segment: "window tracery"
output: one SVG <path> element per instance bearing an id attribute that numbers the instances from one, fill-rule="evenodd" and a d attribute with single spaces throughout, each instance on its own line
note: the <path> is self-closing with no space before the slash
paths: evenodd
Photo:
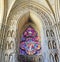
<path id="1" fill-rule="evenodd" d="M 40 45 L 38 33 L 35 31 L 33 27 L 29 26 L 27 28 L 23 33 L 21 38 L 20 47 L 19 45 L 20 49 L 20 51 L 19 49 L 20 54 L 25 55 L 36 55 L 40 54 L 41 45 Z"/>

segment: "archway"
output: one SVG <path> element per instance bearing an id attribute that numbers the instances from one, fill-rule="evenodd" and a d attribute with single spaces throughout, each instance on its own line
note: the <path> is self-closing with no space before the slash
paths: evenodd
<path id="1" fill-rule="evenodd" d="M 33 58 L 32 61 L 37 61 L 38 60 L 39 61 L 39 59 L 38 58 L 42 59 L 40 57 L 42 57 L 41 49 L 42 47 L 41 48 L 42 38 L 43 38 L 43 34 L 42 34 L 43 28 L 42 28 L 42 23 L 40 20 L 37 16 L 36 14 L 34 14 L 32 11 L 25 14 L 21 17 L 20 21 L 18 21 L 18 30 L 17 30 L 18 32 L 17 33 L 18 46 L 17 47 L 18 49 L 17 49 L 19 54 L 17 54 L 21 56 L 21 55 L 28 56 L 29 58 L 31 58 L 31 57 Z M 24 42 L 23 42 L 23 39 L 22 38 L 25 38 Z M 37 60 L 35 60 L 36 58 L 35 55 L 37 56 Z M 29 34 L 29 30 L 31 32 L 31 34 Z M 25 35 L 25 33 L 28 33 L 28 34 Z M 19 46 L 21 47 L 19 48 Z M 21 57 L 18 57 L 21 58 Z M 23 60 L 23 57 L 22 60 Z M 25 21 L 23 22 L 23 21 Z M 36 41 L 38 41 L 36 42 Z M 25 43 L 23 44 L 23 43 Z M 24 45 L 26 45 L 24 46 Z M 23 49 L 23 48 L 25 48 Z M 34 16 L 34 17 L 33 17 Z M 22 29 L 22 30 L 21 29 Z M 28 34 L 29 34 L 29 35 Z M 41 34 L 42 34 L 42 35 Z M 41 37 L 42 37 L 42 38 Z M 21 44 L 20 44 L 21 43 Z M 32 47 L 31 46 L 32 46 Z M 30 48 L 31 47 L 31 48 Z M 30 48 L 30 49 L 29 49 Z M 21 59 L 20 59 L 21 60 Z M 27 59 L 26 59 L 27 60 Z M 30 59 L 31 60 L 31 59 Z M 34 59 L 34 60 L 33 60 Z M 42 61 L 42 60 L 41 61 Z"/>
<path id="2" fill-rule="evenodd" d="M 42 6 L 38 5 L 34 5 L 34 1 L 33 4 L 32 2 L 30 6 L 27 2 L 27 5 L 25 1 L 24 4 L 20 4 L 22 5 L 18 4 L 15 8 L 12 9 L 10 14 L 9 15 L 8 20 L 7 18 L 5 25 L 6 23 L 6 29 L 7 27 L 6 34 L 7 34 L 9 30 L 10 34 L 13 33 L 11 31 L 13 30 L 14 33 L 11 38 L 11 36 L 8 37 L 7 35 L 6 38 L 5 38 L 7 42 L 7 39 L 9 43 L 12 39 L 14 44 L 14 49 L 12 50 L 11 48 L 10 50 L 7 48 L 9 50 L 9 54 L 13 52 L 14 52 L 15 56 L 16 59 L 19 54 L 19 47 L 20 37 L 21 31 L 20 33 L 21 29 L 23 32 L 24 30 L 22 30 L 22 29 L 24 25 L 25 26 L 28 21 L 29 16 L 32 20 L 32 25 L 36 26 L 34 29 L 37 27 L 36 32 L 37 30 L 40 36 L 41 34 L 40 38 L 41 36 L 41 41 L 42 51 L 41 49 L 42 53 L 41 53 L 43 57 L 42 59 L 46 62 L 48 62 L 48 45 L 47 44 L 48 40 L 47 42 L 46 30 L 47 30 L 51 29 L 52 23 L 52 19 L 51 15 L 47 9 L 43 9 L 45 8 L 41 5 Z M 38 58 L 39 57 L 41 56 L 37 56 L 37 60 Z M 36 1 L 35 4 L 37 4 Z M 37 61 L 36 59 L 35 61 Z"/>

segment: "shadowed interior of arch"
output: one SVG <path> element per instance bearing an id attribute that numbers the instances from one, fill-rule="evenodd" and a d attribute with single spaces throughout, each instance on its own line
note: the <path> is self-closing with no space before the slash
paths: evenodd
<path id="1" fill-rule="evenodd" d="M 41 30 L 42 27 L 42 24 L 40 20 L 37 15 L 33 12 L 31 12 L 33 11 L 29 12 L 23 15 L 18 23 L 18 33 L 17 31 L 18 35 L 18 39 L 17 37 L 18 41 L 18 48 L 19 52 L 18 50 L 19 54 L 19 59 L 26 61 L 24 60 L 26 59 L 21 58 L 21 54 L 24 58 L 26 56 L 30 57 L 31 55 L 31 57 L 36 55 L 36 57 L 38 57 L 43 54 L 41 54 L 41 47 L 42 49 L 41 44 L 41 40 L 42 42 L 41 37 L 42 28 Z M 23 23 L 23 21 L 24 21 L 24 22 Z"/>

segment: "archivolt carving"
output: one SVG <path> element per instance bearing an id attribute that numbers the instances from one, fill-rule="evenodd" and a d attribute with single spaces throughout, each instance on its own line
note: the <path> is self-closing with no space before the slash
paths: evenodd
<path id="1" fill-rule="evenodd" d="M 14 35 L 14 30 L 8 30 L 7 33 L 7 37 L 13 37 Z"/>
<path id="2" fill-rule="evenodd" d="M 36 12 L 37 13 L 42 17 L 43 14 L 44 18 L 41 18 L 45 20 L 46 17 L 46 22 L 48 19 L 47 25 L 48 23 L 48 21 L 51 25 L 52 23 L 50 21 L 54 20 L 53 19 L 50 15 L 50 14 L 47 13 L 46 10 L 44 12 L 42 8 L 37 5 L 35 6 L 34 4 L 28 5 L 30 4 L 26 4 L 24 5 L 20 6 L 22 5 L 19 6 L 19 5 L 14 8 L 14 10 L 12 10 L 9 16 L 11 17 L 8 18 L 8 22 L 10 19 L 10 21 L 14 19 L 16 20 L 20 18 L 18 17 L 22 17 L 19 15 L 24 14 L 25 10 L 30 10 L 28 11 L 32 10 Z M 47 16 L 49 15 L 50 17 Z M 19 9 L 18 10 L 18 8 L 19 8 Z M 12 14 L 13 14 L 13 15 L 12 16 Z M 15 17 L 14 18 L 14 16 L 15 16 Z M 44 20 L 44 22 L 45 22 L 45 21 Z M 9 23 L 10 23 L 10 22 L 9 21 Z M 52 20 L 51 20 L 51 19 L 52 19 Z"/>
<path id="3" fill-rule="evenodd" d="M 9 62 L 12 62 L 13 60 L 13 55 L 9 55 Z"/>
<path id="4" fill-rule="evenodd" d="M 46 31 L 46 35 L 48 38 L 50 34 L 48 28 Z"/>
<path id="5" fill-rule="evenodd" d="M 53 49 L 57 49 L 57 46 L 55 41 L 54 40 L 52 41 Z"/>
<path id="6" fill-rule="evenodd" d="M 0 44 L 0 50 L 1 48 L 1 42 Z"/>
<path id="7" fill-rule="evenodd" d="M 13 62 L 14 58 L 14 52 L 13 52 L 9 54 L 9 62 Z"/>
<path id="8" fill-rule="evenodd" d="M 3 40 L 1 40 L 0 43 L 0 49 L 4 48 L 3 47 Z"/>
<path id="9" fill-rule="evenodd" d="M 7 41 L 6 43 L 5 41 L 5 50 L 10 49 L 14 49 L 14 42 L 12 40 L 11 42 Z"/>
<path id="10" fill-rule="evenodd" d="M 48 41 L 48 48 L 51 49 L 57 49 L 57 46 L 55 41 L 53 39 L 52 41 Z"/>
<path id="11" fill-rule="evenodd" d="M 54 55 L 52 54 L 50 54 L 50 62 L 54 62 Z"/>
<path id="12" fill-rule="evenodd" d="M 8 62 L 9 58 L 8 60 L 9 56 L 6 52 L 5 57 L 5 62 Z"/>
<path id="13" fill-rule="evenodd" d="M 55 35 L 53 31 L 54 30 L 50 30 L 51 37 L 54 37 Z"/>
<path id="14" fill-rule="evenodd" d="M 19 21 L 20 19 L 25 13 L 30 12 L 30 10 L 31 10 L 37 13 L 41 19 L 43 24 L 47 26 L 48 25 L 49 26 L 50 25 L 51 27 L 52 23 L 53 17 L 50 16 L 53 16 L 44 9 L 39 6 L 41 5 L 37 5 L 30 3 L 32 4 L 27 3 L 29 4 L 24 4 L 26 5 L 23 4 L 19 6 L 19 4 L 17 8 L 17 6 L 14 8 L 12 10 L 7 20 L 6 19 L 7 23 L 5 23 L 9 26 L 12 24 L 13 25 L 12 21 L 11 23 L 12 20 Z M 5 50 L 10 49 L 14 49 L 14 45 L 13 41 L 9 42 L 10 41 L 6 41 L 5 44 Z M 14 30 L 10 31 L 12 30 L 7 30 L 7 37 L 13 37 Z M 12 56 L 13 55 L 10 55 L 10 60 Z M 49 44 L 49 49 L 50 47 L 50 42 Z M 7 55 L 6 55 L 7 57 L 9 56 Z M 6 62 L 8 62 L 7 60 Z M 24 1 L 24 3 L 25 3 L 25 2 Z M 16 26 L 16 28 L 17 28 L 17 27 Z M 8 27 L 8 29 L 9 29 L 9 28 Z"/>
<path id="15" fill-rule="evenodd" d="M 58 54 L 56 52 L 55 55 L 55 62 L 59 62 Z"/>
<path id="16" fill-rule="evenodd" d="M 50 40 L 48 42 L 48 48 L 51 49 L 52 49 L 52 44 Z"/>

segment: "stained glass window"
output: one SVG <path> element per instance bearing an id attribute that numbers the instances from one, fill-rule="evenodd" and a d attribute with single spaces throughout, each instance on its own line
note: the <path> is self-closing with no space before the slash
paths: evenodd
<path id="1" fill-rule="evenodd" d="M 21 55 L 36 55 L 40 54 L 41 45 L 40 45 L 38 33 L 35 31 L 33 27 L 29 26 L 27 28 L 23 33 L 21 37 L 21 39 L 19 47 L 19 51 Z"/>

